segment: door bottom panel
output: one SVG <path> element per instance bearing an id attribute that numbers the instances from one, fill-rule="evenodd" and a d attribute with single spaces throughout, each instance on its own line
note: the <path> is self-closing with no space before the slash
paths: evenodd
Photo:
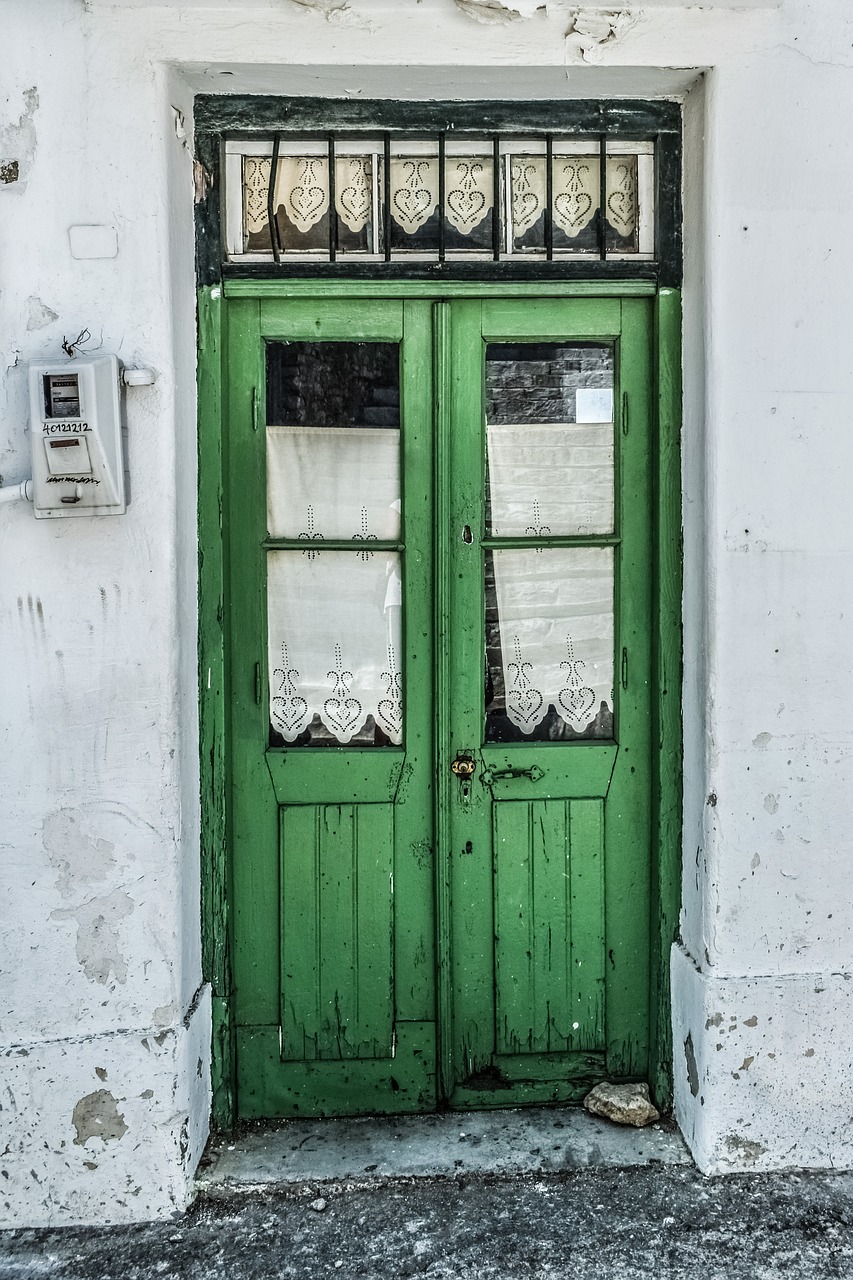
<path id="1" fill-rule="evenodd" d="M 397 1022 L 393 1057 L 387 1059 L 283 1062 L 280 1056 L 280 1029 L 276 1026 L 239 1028 L 237 1035 L 237 1086 L 239 1113 L 243 1119 L 303 1117 L 324 1117 L 435 1111 L 436 1106 L 435 1053 L 435 1024 L 427 1022 Z"/>
<path id="2" fill-rule="evenodd" d="M 601 1053 L 537 1054 L 518 1056 L 494 1055 L 491 1067 L 461 1082 L 453 1091 L 449 1100 L 449 1107 L 458 1110 L 498 1109 L 529 1105 L 553 1105 L 579 1103 L 592 1088 L 606 1076 L 606 1056 Z"/>

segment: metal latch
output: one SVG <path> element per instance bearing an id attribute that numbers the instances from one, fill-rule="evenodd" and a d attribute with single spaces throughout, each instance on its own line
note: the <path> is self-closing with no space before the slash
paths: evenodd
<path id="1" fill-rule="evenodd" d="M 535 782 L 545 776 L 544 771 L 537 764 L 527 768 L 510 767 L 505 769 L 486 769 L 482 775 L 482 781 L 484 785 L 490 786 L 493 782 L 517 778 L 526 778 Z"/>

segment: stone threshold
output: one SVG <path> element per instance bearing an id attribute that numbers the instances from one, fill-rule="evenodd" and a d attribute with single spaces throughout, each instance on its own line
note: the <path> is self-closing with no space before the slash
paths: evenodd
<path id="1" fill-rule="evenodd" d="M 469 1176 L 555 1173 L 586 1168 L 692 1164 L 691 1156 L 675 1124 L 665 1120 L 643 1129 L 624 1127 L 590 1115 L 578 1107 L 437 1113 L 427 1115 L 280 1121 L 246 1128 L 237 1135 L 213 1137 L 197 1173 L 196 1186 L 201 1195 L 214 1196 L 245 1190 L 324 1183 L 357 1182 L 403 1178 L 455 1178 Z"/>

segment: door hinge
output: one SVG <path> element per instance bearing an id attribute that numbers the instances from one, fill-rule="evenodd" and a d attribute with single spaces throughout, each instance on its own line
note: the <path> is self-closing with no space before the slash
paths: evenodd
<path id="1" fill-rule="evenodd" d="M 624 436 L 627 436 L 629 431 L 629 408 L 628 393 L 623 391 L 622 400 L 622 432 Z"/>
<path id="2" fill-rule="evenodd" d="M 256 705 L 261 705 L 262 690 L 261 673 L 261 667 L 259 662 L 254 663 L 254 694 Z"/>
<path id="3" fill-rule="evenodd" d="M 260 421 L 260 399 L 257 387 L 252 387 L 251 407 L 252 419 L 252 428 L 256 433 L 259 429 Z"/>
<path id="4" fill-rule="evenodd" d="M 623 689 L 627 690 L 628 684 L 628 657 L 627 648 L 623 647 L 622 651 L 621 668 L 621 682 Z"/>

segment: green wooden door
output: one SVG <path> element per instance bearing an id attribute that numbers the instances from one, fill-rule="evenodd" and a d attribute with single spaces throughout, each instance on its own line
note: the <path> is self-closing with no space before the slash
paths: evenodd
<path id="1" fill-rule="evenodd" d="M 229 307 L 228 535 L 230 539 L 233 973 L 239 1115 L 248 1116 L 419 1110 L 436 1105 L 434 1010 L 432 616 L 431 353 L 430 304 L 421 302 L 291 302 L 240 300 Z"/>
<path id="2" fill-rule="evenodd" d="M 235 298 L 227 315 L 226 528 L 229 570 L 232 956 L 239 1115 L 344 1114 L 571 1099 L 604 1075 L 645 1078 L 648 1070 L 650 767 L 650 308 L 646 300 L 460 300 Z"/>
<path id="3" fill-rule="evenodd" d="M 444 1040 L 445 1088 L 454 1106 L 494 1106 L 576 1099 L 603 1077 L 648 1077 L 650 797 L 651 543 L 649 481 L 651 338 L 648 304 L 641 299 L 459 301 L 445 319 L 449 384 L 445 453 L 446 603 L 447 721 L 440 748 L 450 931 L 447 1004 L 452 1010 L 452 1034 Z"/>

